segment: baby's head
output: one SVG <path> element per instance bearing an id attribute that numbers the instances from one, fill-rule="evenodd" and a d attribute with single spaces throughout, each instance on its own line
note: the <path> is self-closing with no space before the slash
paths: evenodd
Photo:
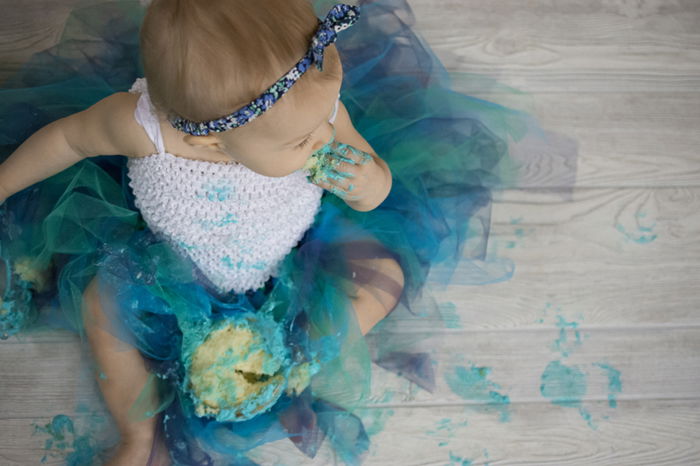
<path id="1" fill-rule="evenodd" d="M 141 30 L 141 52 L 151 98 L 162 119 L 171 112 L 192 121 L 204 121 L 222 117 L 248 104 L 290 70 L 307 52 L 319 21 L 308 0 L 154 0 L 148 8 Z M 183 134 L 185 143 L 225 154 L 254 171 L 267 176 L 285 176 L 301 168 L 312 153 L 331 139 L 332 129 L 328 123 L 342 82 L 342 66 L 336 46 L 325 47 L 323 72 L 311 65 L 285 95 L 256 119 L 236 128 L 203 136 Z"/>

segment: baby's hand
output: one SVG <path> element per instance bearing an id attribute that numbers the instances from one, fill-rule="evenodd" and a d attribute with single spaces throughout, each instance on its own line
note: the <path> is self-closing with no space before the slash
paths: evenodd
<path id="1" fill-rule="evenodd" d="M 334 143 L 327 155 L 330 159 L 328 164 L 324 164 L 320 171 L 323 176 L 315 177 L 310 179 L 313 183 L 329 191 L 347 202 L 354 203 L 369 203 L 381 195 L 385 184 L 385 173 L 383 168 L 372 155 L 354 147 L 343 143 Z"/>

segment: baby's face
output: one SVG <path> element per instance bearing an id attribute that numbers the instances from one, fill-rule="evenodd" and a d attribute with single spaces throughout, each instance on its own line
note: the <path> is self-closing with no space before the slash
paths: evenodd
<path id="1" fill-rule="evenodd" d="M 231 130 L 202 137 L 187 135 L 183 140 L 192 145 L 205 145 L 208 149 L 225 154 L 233 160 L 262 175 L 273 177 L 286 176 L 302 168 L 310 155 L 332 139 L 332 127 L 328 120 L 332 116 L 337 98 L 342 82 L 342 70 L 336 74 L 340 77 L 335 80 L 320 80 L 310 95 L 296 96 L 296 108 L 291 99 L 284 100 L 296 89 L 291 87 L 288 93 L 263 114 L 245 125 Z"/>

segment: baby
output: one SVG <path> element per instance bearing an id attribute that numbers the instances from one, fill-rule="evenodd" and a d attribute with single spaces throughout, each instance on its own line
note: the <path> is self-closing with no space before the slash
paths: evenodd
<path id="1" fill-rule="evenodd" d="M 360 10 L 346 5 L 336 5 L 321 24 L 307 0 L 155 0 L 149 7 L 141 29 L 140 44 L 146 80 L 138 80 L 130 92 L 118 92 L 73 115 L 57 120 L 33 134 L 0 167 L 0 201 L 89 157 L 114 154 L 126 156 L 136 204 L 149 228 L 167 238 L 177 251 L 190 257 L 217 291 L 241 293 L 256 288 L 274 273 L 281 259 L 311 225 L 325 189 L 359 212 L 374 210 L 387 197 L 393 183 L 389 167 L 355 129 L 339 96 L 343 73 L 334 35 L 356 22 Z M 156 418 L 137 421 L 126 415 L 147 384 L 149 373 L 137 349 L 123 350 L 123 343 L 109 332 L 104 300 L 94 279 L 84 290 L 83 319 L 92 350 L 102 372 L 97 381 L 121 435 L 121 442 L 109 465 L 146 464 L 153 445 Z M 200 214 L 207 199 L 218 217 L 231 202 L 242 201 L 229 191 L 201 190 L 200 173 L 235 182 L 237 190 L 257 194 L 248 213 L 229 212 L 227 231 L 238 236 L 261 231 L 258 220 L 270 235 L 260 236 L 257 262 L 234 248 L 217 243 L 223 237 L 209 234 L 212 216 L 203 216 L 197 231 L 190 216 Z M 397 295 L 365 283 L 349 296 L 363 336 L 397 305 Z M 391 278 L 401 288 L 405 277 L 397 261 L 387 257 L 355 259 L 353 265 Z M 324 176 L 306 170 L 318 164 L 323 159 Z M 155 388 L 148 396 L 153 407 L 159 406 Z M 269 210 L 266 216 L 258 215 L 261 207 Z M 290 193 L 280 200 L 279 191 Z"/>

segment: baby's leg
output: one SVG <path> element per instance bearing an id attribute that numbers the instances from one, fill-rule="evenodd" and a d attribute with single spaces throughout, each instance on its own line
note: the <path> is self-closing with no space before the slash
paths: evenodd
<path id="1" fill-rule="evenodd" d="M 399 264 L 386 249 L 378 242 L 370 240 L 349 243 L 344 246 L 345 256 L 348 260 L 353 283 L 357 286 L 355 295 L 351 297 L 362 335 L 366 334 L 395 308 L 400 298 L 404 284 L 404 276 L 403 271 Z"/>
<path id="2" fill-rule="evenodd" d="M 107 330 L 110 326 L 109 320 L 102 310 L 96 279 L 93 280 L 84 291 L 83 319 L 85 323 L 85 330 L 98 366 L 97 380 L 107 406 L 115 421 L 121 437 L 121 442 L 116 453 L 107 464 L 108 466 L 135 465 L 146 465 L 151 451 L 156 425 L 156 416 L 138 422 L 128 418 L 127 413 L 145 386 L 149 376 L 145 363 L 139 352 L 114 336 Z M 157 406 L 157 395 L 154 384 L 150 384 L 148 396 L 152 401 L 151 406 Z M 160 443 L 158 447 L 160 457 L 168 457 L 164 452 L 164 444 Z M 164 460 L 159 463 L 152 459 L 150 464 L 170 464 Z"/>

